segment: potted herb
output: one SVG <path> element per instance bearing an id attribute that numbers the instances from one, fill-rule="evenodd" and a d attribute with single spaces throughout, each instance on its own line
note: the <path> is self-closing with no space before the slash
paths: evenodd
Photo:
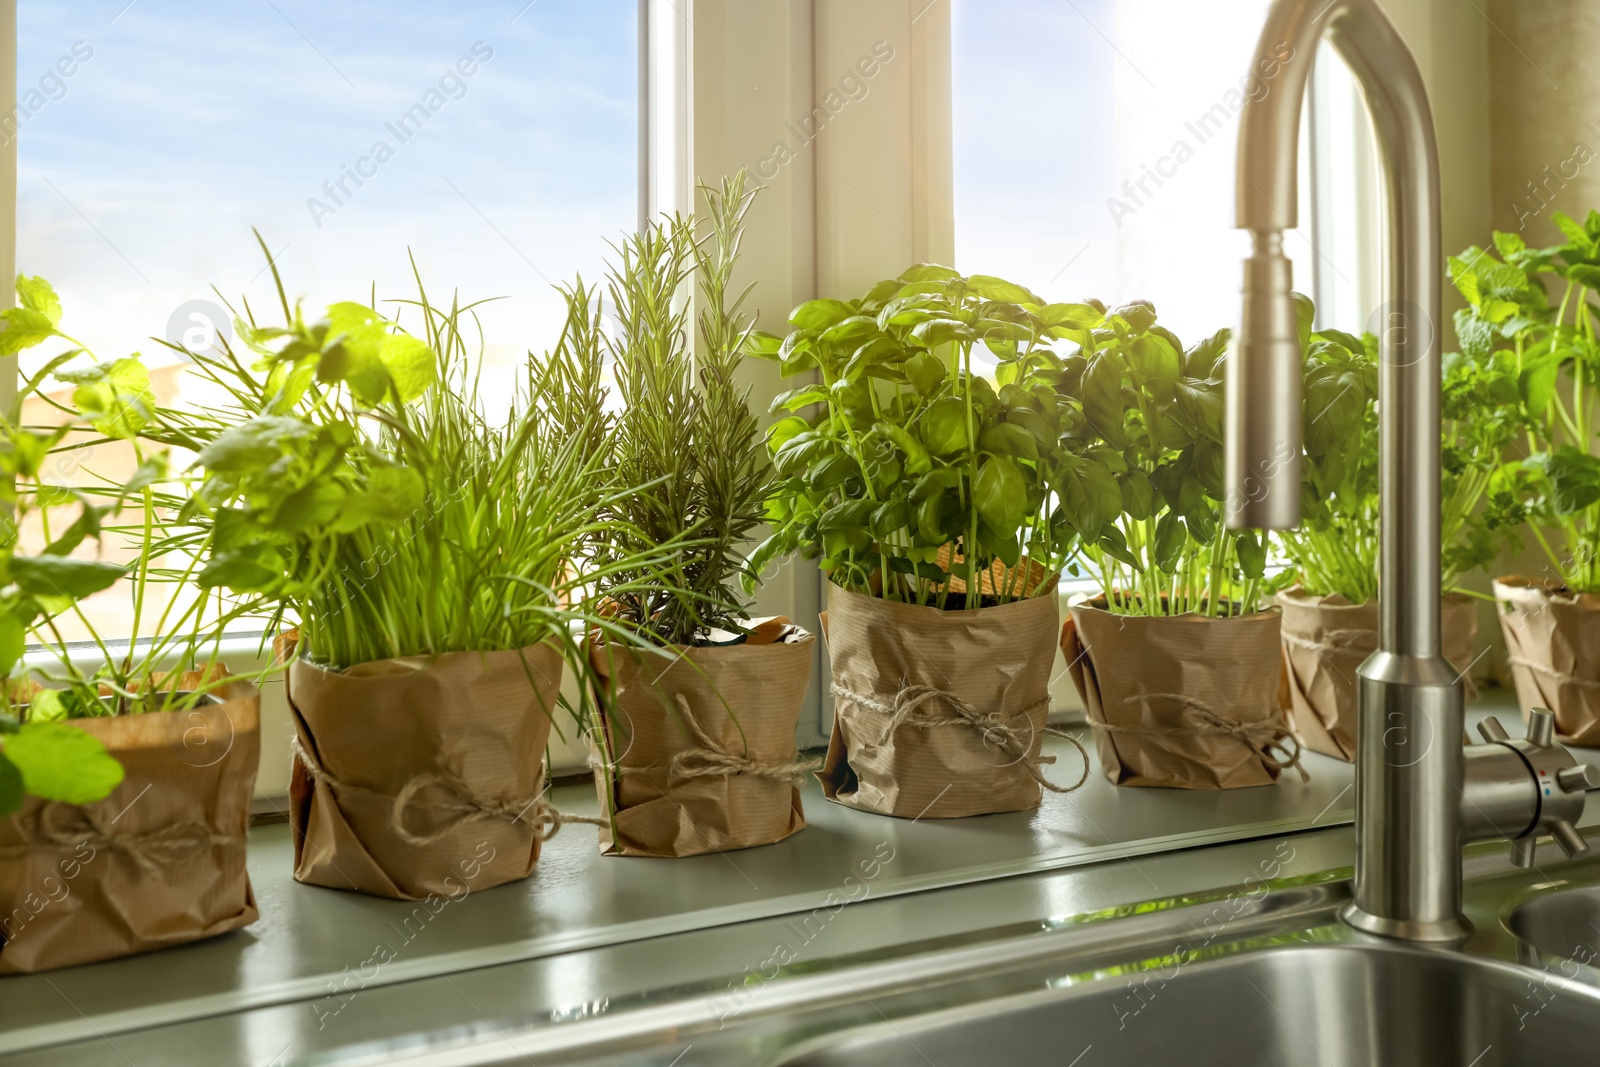
<path id="1" fill-rule="evenodd" d="M 565 660 L 577 658 L 577 634 L 589 620 L 582 576 L 570 568 L 607 504 L 605 457 L 592 449 L 588 426 L 536 399 L 571 370 L 563 349 L 528 363 L 527 378 L 502 423 L 485 413 L 467 334 L 475 304 L 434 307 L 418 279 L 418 297 L 400 305 L 417 323 L 412 334 L 367 304 L 339 303 L 312 322 L 288 302 L 275 272 L 284 326 L 266 327 L 245 316 L 234 324 L 252 363 L 228 349 L 218 356 L 189 352 L 197 367 L 233 399 L 229 407 L 161 412 L 162 438 L 195 451 L 204 477 L 191 519 L 210 540 L 201 585 L 275 598 L 281 618 L 299 627 L 286 646 L 287 690 L 297 732 L 291 799 L 298 881 L 397 898 L 450 897 L 527 876 L 561 818 L 545 800 L 544 754 Z"/>
<path id="2" fill-rule="evenodd" d="M 1291 716 L 1298 737 L 1309 749 L 1348 761 L 1354 756 L 1358 667 L 1377 647 L 1378 451 L 1376 406 L 1378 355 L 1376 338 L 1329 331 L 1308 335 L 1303 393 L 1304 484 L 1301 527 L 1280 534 L 1283 551 L 1294 570 L 1295 586 L 1278 593 Z M 1453 352 L 1445 358 L 1443 393 L 1443 595 L 1441 641 L 1444 655 L 1464 676 L 1469 669 L 1477 630 L 1477 599 L 1455 587 L 1458 576 L 1489 561 L 1497 545 L 1479 507 L 1508 438 L 1505 411 L 1516 395 L 1516 378 L 1480 359 Z M 1307 331 L 1313 309 L 1307 300 L 1300 307 Z"/>
<path id="3" fill-rule="evenodd" d="M 822 778 L 828 798 L 859 809 L 907 817 L 954 817 L 1038 807 L 1044 788 L 1064 792 L 1041 771 L 1054 757 L 1040 755 L 1049 709 L 1048 685 L 1058 623 L 1055 580 L 1082 536 L 1096 537 L 1121 508 L 1119 486 L 1089 427 L 1076 395 L 1085 362 L 1062 338 L 1083 336 L 1104 309 L 1083 304 L 1046 304 L 1027 290 L 1000 279 L 922 264 L 850 301 L 815 299 L 794 309 L 787 338 L 757 337 L 754 350 L 778 362 L 785 377 L 815 371 L 821 378 L 778 397 L 773 410 L 792 412 L 768 432 L 778 481 L 767 508 L 775 530 L 751 560 L 754 568 L 794 551 L 819 560 L 832 581 L 824 623 L 832 662 L 835 721 Z"/>
<path id="4" fill-rule="evenodd" d="M 1120 508 L 1084 551 L 1101 578 L 1101 598 L 1074 605 L 1061 641 L 1096 739 L 1103 770 L 1115 784 L 1210 789 L 1271 784 L 1285 767 L 1298 766 L 1299 750 L 1278 706 L 1281 661 L 1278 612 L 1270 610 L 1265 545 L 1252 531 L 1230 532 L 1223 528 L 1223 360 L 1229 333 L 1223 330 L 1189 349 L 1158 323 L 1152 305 L 1140 301 L 1109 311 L 1079 336 L 1086 362 L 1081 389 L 1084 411 L 1120 484 Z"/>
<path id="5" fill-rule="evenodd" d="M 1555 711 L 1558 730 L 1575 745 L 1600 745 L 1600 549 L 1600 459 L 1591 453 L 1596 434 L 1594 391 L 1600 376 L 1600 343 L 1596 339 L 1594 294 L 1600 290 L 1600 212 L 1591 212 L 1582 224 L 1561 212 L 1552 215 L 1567 241 L 1549 248 L 1530 249 L 1518 234 L 1494 233 L 1495 252 L 1472 247 L 1449 260 L 1451 278 L 1468 303 L 1455 317 L 1463 354 L 1482 361 L 1517 384 L 1516 396 L 1502 400 L 1516 421 L 1520 459 L 1497 472 L 1489 487 L 1490 520 L 1515 531 L 1524 524 L 1549 562 L 1544 576 L 1505 576 L 1493 583 L 1514 680 L 1524 711 L 1543 706 Z"/>
<path id="6" fill-rule="evenodd" d="M 668 217 L 619 243 L 606 294 L 619 326 L 613 339 L 580 324 L 595 317 L 581 284 L 569 292 L 572 336 L 588 338 L 588 361 L 611 360 L 622 404 L 611 435 L 610 462 L 620 485 L 643 487 L 614 498 L 615 523 L 598 532 L 590 551 L 606 575 L 595 582 L 613 621 L 653 645 L 648 651 L 597 634 L 590 647 L 602 713 L 593 731 L 596 782 L 602 805 L 601 849 L 609 855 L 681 856 L 769 844 L 805 827 L 798 782 L 817 766 L 797 757 L 796 729 L 810 675 L 815 637 L 781 619 L 750 620 L 740 581 L 749 575 L 744 550 L 760 522 L 772 474 L 757 419 L 736 377 L 753 322 L 741 309 L 745 293 L 731 290 L 745 215 L 755 195 L 743 170 L 716 188 L 701 187 L 706 207 L 704 233 L 691 218 Z M 616 564 L 672 541 L 684 546 L 660 574 Z M 691 345 L 689 308 L 681 296 L 692 279 L 695 284 L 699 346 Z"/>
<path id="7" fill-rule="evenodd" d="M 73 345 L 20 387 L 19 402 L 34 396 L 65 416 L 47 427 L 0 416 L 0 490 L 11 512 L 0 547 L 5 579 L 0 599 L 0 793 L 0 974 L 38 971 L 136 953 L 220 934 L 252 923 L 258 916 L 245 867 L 247 827 L 258 762 L 259 693 L 252 680 L 229 674 L 218 658 L 219 642 L 226 627 L 251 610 L 249 605 L 224 607 L 186 590 L 181 580 L 198 566 L 192 555 L 176 573 L 167 569 L 159 498 L 184 492 L 182 480 L 169 477 L 165 454 L 144 454 L 135 439 L 155 407 L 148 375 L 137 357 L 84 366 L 88 352 L 59 331 L 60 301 L 42 278 L 18 280 L 21 307 L 1 312 L 0 350 L 9 355 L 59 336 Z M 53 481 L 72 452 L 108 443 L 134 457 L 131 477 L 85 490 Z M 82 602 L 91 595 L 126 590 L 132 611 L 131 631 L 114 644 L 95 627 Z M 125 538 L 134 558 L 126 566 L 95 558 L 110 539 Z M 60 626 L 70 618 L 89 632 L 92 651 L 68 646 Z M 41 545 L 37 554 L 21 554 L 24 532 Z M 70 392 L 45 391 L 52 379 Z"/>

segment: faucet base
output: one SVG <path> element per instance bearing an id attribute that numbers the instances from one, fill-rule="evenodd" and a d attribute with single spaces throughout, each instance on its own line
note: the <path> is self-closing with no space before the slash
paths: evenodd
<path id="1" fill-rule="evenodd" d="M 1400 920 L 1368 913 L 1355 903 L 1350 903 L 1340 913 L 1341 920 L 1358 931 L 1387 938 L 1434 943 L 1449 943 L 1463 941 L 1473 933 L 1472 924 L 1463 917 L 1425 922 Z"/>
<path id="2" fill-rule="evenodd" d="M 1454 668 L 1440 656 L 1404 656 L 1377 651 L 1359 669 L 1355 815 L 1357 856 L 1354 903 L 1344 918 L 1357 929 L 1391 938 L 1432 942 L 1457 940 L 1470 930 L 1461 914 L 1461 797 L 1464 774 L 1463 737 L 1463 690 Z"/>

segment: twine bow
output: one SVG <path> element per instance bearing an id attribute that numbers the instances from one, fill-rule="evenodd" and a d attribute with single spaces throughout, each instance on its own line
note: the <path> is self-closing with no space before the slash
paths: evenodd
<path id="1" fill-rule="evenodd" d="M 246 834 L 221 834 L 202 823 L 193 821 L 169 823 L 151 831 L 133 833 L 117 831 L 113 819 L 107 820 L 102 811 L 63 803 L 51 803 L 43 806 L 36 817 L 24 829 L 29 842 L 0 849 L 0 858 L 23 858 L 42 846 L 70 850 L 87 843 L 95 850 L 119 852 L 127 856 L 147 875 L 154 876 L 165 866 L 171 866 L 183 857 L 207 846 L 244 843 Z M 57 819 L 57 812 L 76 817 L 70 823 Z"/>
<path id="2" fill-rule="evenodd" d="M 741 776 L 762 778 L 799 784 L 805 776 L 820 769 L 821 761 L 814 759 L 793 759 L 785 761 L 763 761 L 732 753 L 703 729 L 692 712 L 687 697 L 682 693 L 676 693 L 674 699 L 683 721 L 699 747 L 683 750 L 673 756 L 670 765 L 670 777 L 682 779 Z"/>
<path id="3" fill-rule="evenodd" d="M 1068 732 L 1047 726 L 1043 732 L 1067 740 L 1077 748 L 1085 765 L 1078 782 L 1066 787 L 1055 785 L 1044 776 L 1039 767 L 1056 763 L 1056 756 L 1030 755 L 1032 743 L 1031 719 L 1027 738 L 1013 724 L 1013 720 L 1024 719 L 1048 704 L 1048 697 L 1005 717 L 998 712 L 983 712 L 956 694 L 926 686 L 904 684 L 889 705 L 835 683 L 831 686 L 833 695 L 885 716 L 888 721 L 883 735 L 886 739 L 902 726 L 909 724 L 922 728 L 952 725 L 964 725 L 977 732 L 985 746 L 1000 749 L 1037 784 L 1053 793 L 1069 793 L 1081 787 L 1089 777 L 1090 763 L 1085 746 Z M 953 714 L 938 716 L 929 705 L 941 701 Z"/>
<path id="4" fill-rule="evenodd" d="M 1310 776 L 1301 763 L 1302 748 L 1298 739 L 1283 723 L 1270 720 L 1244 722 L 1219 715 L 1202 702 L 1178 693 L 1136 694 L 1125 699 L 1124 704 L 1139 704 L 1148 710 L 1150 700 L 1167 700 L 1183 705 L 1179 726 L 1160 726 L 1091 722 L 1092 728 L 1110 733 L 1141 734 L 1150 736 L 1217 735 L 1230 737 L 1251 747 L 1265 767 L 1282 771 L 1292 767 L 1298 771 L 1302 781 L 1309 781 Z"/>
<path id="5" fill-rule="evenodd" d="M 337 792 L 358 794 L 391 801 L 390 825 L 402 840 L 413 846 L 425 846 L 446 838 L 468 822 L 487 819 L 504 821 L 509 824 L 526 823 L 537 841 L 543 843 L 554 837 L 565 823 L 599 824 L 599 820 L 563 813 L 545 800 L 542 789 L 530 798 L 488 798 L 477 795 L 458 775 L 436 772 L 422 772 L 410 778 L 398 793 L 391 794 L 342 781 L 323 768 L 310 755 L 297 736 L 291 740 L 292 752 L 314 780 Z M 416 834 L 406 827 L 406 814 L 413 809 L 430 811 L 443 819 L 430 833 Z M 426 800 L 421 796 L 426 789 L 443 795 Z"/>

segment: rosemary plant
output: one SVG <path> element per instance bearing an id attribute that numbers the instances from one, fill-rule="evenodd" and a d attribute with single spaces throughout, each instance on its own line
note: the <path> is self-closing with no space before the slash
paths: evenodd
<path id="1" fill-rule="evenodd" d="M 613 497 L 611 511 L 619 521 L 605 527 L 591 543 L 595 561 L 601 569 L 595 588 L 611 604 L 616 621 L 661 644 L 690 646 L 704 641 L 711 629 L 739 632 L 748 607 L 739 583 L 749 574 L 744 549 L 761 520 L 771 476 L 757 418 L 735 376 L 754 322 L 742 309 L 749 288 L 734 293 L 731 278 L 738 260 L 743 221 L 755 196 L 742 170 L 716 187 L 702 186 L 703 220 L 670 216 L 615 245 L 616 261 L 607 278 L 607 294 L 620 326 L 614 339 L 607 340 L 591 326 L 590 296 L 579 286 L 569 291 L 568 339 L 587 348 L 579 365 L 596 366 L 603 352 L 611 358 L 623 407 L 612 430 L 610 461 L 619 484 L 642 488 Z M 682 545 L 664 571 L 654 576 L 627 560 L 648 558 L 657 545 Z M 691 350 L 689 305 L 683 289 L 694 279 L 700 348 Z"/>

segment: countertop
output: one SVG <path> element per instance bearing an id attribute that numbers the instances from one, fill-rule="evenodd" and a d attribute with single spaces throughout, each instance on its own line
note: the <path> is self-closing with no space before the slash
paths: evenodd
<path id="1" fill-rule="evenodd" d="M 0 981 L 0 1055 L 8 1064 L 191 1063 L 156 1051 L 183 1034 L 220 1056 L 191 1062 L 253 1064 L 327 1062 L 368 1043 L 420 1040 L 442 1027 L 482 1028 L 482 997 L 516 991 L 516 1005 L 542 1004 L 551 1018 L 593 1010 L 596 989 L 611 997 L 630 984 L 601 981 L 608 967 L 672 974 L 670 943 L 693 941 L 693 961 L 748 956 L 773 924 L 800 938 L 813 928 L 792 917 L 846 915 L 859 923 L 864 907 L 835 908 L 848 875 L 858 879 L 878 916 L 869 941 L 929 932 L 939 921 L 899 922 L 931 907 L 940 916 L 962 915 L 962 900 L 988 883 L 1010 880 L 990 891 L 1060 908 L 1065 894 L 1073 914 L 1199 887 L 1236 884 L 1251 868 L 1228 875 L 1227 850 L 1179 851 L 1229 842 L 1259 841 L 1343 826 L 1351 821 L 1353 768 L 1338 761 L 1307 753 L 1308 783 L 1290 771 L 1274 786 L 1219 792 L 1116 788 L 1096 768 L 1082 790 L 1048 795 L 1037 811 L 943 821 L 890 819 L 827 803 L 813 784 L 805 790 L 808 829 L 774 846 L 675 860 L 603 857 L 590 827 L 570 826 L 548 845 L 533 876 L 523 882 L 470 893 L 406 925 L 419 906 L 296 884 L 290 877 L 292 850 L 287 825 L 261 827 L 252 833 L 250 868 L 262 919 L 245 931 L 160 953 Z M 1491 690 L 1469 710 L 1469 723 L 1494 712 L 1509 724 L 1518 715 L 1510 692 Z M 592 785 L 558 785 L 553 799 L 565 812 L 595 813 Z M 1347 830 L 1318 844 L 1321 869 L 1349 863 Z M 1056 774 L 1077 777 L 1076 750 L 1054 741 L 1060 760 Z M 424 1020 L 416 1007 L 399 1010 L 423 989 L 437 990 Z M 363 965 L 381 944 L 393 958 L 377 968 Z M 1117 892 L 1094 895 L 1099 884 L 1115 885 Z M 1579 757 L 1600 765 L 1600 751 Z"/>

